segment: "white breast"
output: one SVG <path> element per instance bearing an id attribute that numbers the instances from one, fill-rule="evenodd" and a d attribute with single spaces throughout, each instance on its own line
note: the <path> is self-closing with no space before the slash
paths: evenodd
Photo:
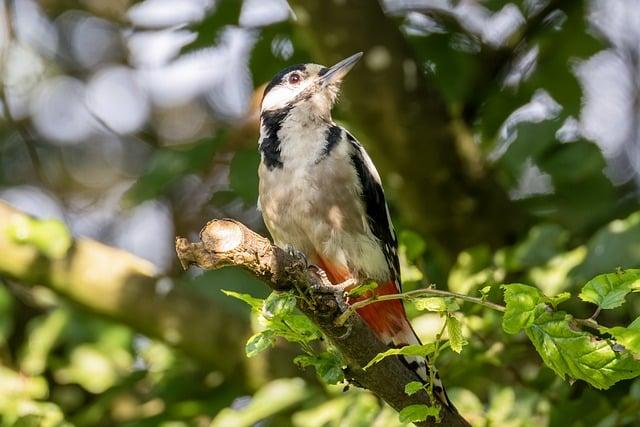
<path id="1" fill-rule="evenodd" d="M 311 257 L 315 252 L 327 260 L 350 271 L 354 278 L 386 280 L 391 276 L 378 240 L 370 232 L 359 191 L 357 175 L 350 158 L 352 148 L 347 140 L 340 141 L 326 158 L 317 163 L 325 143 L 327 127 L 312 126 L 306 127 L 302 126 L 303 121 L 287 119 L 283 124 L 280 133 L 280 154 L 283 164 L 282 168 L 268 169 L 262 162 L 259 168 L 260 186 L 259 206 L 262 211 L 265 222 L 278 246 L 290 245 Z"/>

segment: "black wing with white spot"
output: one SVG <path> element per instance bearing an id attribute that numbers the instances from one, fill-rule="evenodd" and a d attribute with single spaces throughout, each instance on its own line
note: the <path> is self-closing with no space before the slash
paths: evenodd
<path id="1" fill-rule="evenodd" d="M 365 204 L 368 223 L 371 230 L 375 237 L 379 239 L 381 245 L 391 272 L 395 281 L 399 292 L 401 292 L 400 269 L 398 255 L 398 244 L 395 232 L 392 225 L 387 204 L 385 198 L 379 175 L 369 156 L 364 149 L 350 133 L 346 132 L 347 136 L 353 148 L 351 159 L 358 175 L 362 189 L 362 199 Z"/>

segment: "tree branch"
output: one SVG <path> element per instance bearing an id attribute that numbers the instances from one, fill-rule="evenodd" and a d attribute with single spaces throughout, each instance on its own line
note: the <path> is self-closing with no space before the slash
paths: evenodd
<path id="1" fill-rule="evenodd" d="M 196 265 L 206 269 L 216 269 L 231 265 L 241 266 L 274 290 L 300 289 L 307 297 L 299 299 L 299 307 L 322 331 L 341 353 L 348 366 L 346 376 L 350 382 L 371 391 L 397 410 L 413 404 L 430 404 L 429 396 L 423 392 L 410 396 L 404 393 L 404 385 L 415 380 L 415 375 L 397 358 L 386 358 L 366 371 L 362 369 L 375 355 L 388 349 L 373 333 L 359 316 L 352 316 L 339 326 L 336 321 L 348 308 L 341 292 L 305 266 L 303 262 L 270 243 L 267 239 L 253 232 L 237 221 L 229 220 L 213 220 L 202 229 L 200 236 L 201 242 L 191 243 L 183 238 L 176 239 L 176 249 L 183 266 Z M 459 414 L 443 409 L 441 423 L 437 424 L 431 420 L 415 424 L 419 426 L 469 426 Z"/>
<path id="2" fill-rule="evenodd" d="M 215 301 L 181 287 L 174 286 L 169 279 L 156 275 L 153 265 L 124 251 L 113 248 L 88 239 L 76 239 L 63 257 L 55 259 L 45 256 L 34 245 L 17 242 L 8 230 L 19 221 L 26 221 L 28 217 L 0 201 L 0 275 L 27 284 L 46 286 L 75 303 L 91 311 L 125 323 L 146 335 L 159 338 L 181 349 L 186 353 L 226 374 L 237 374 L 244 357 L 244 338 L 250 335 L 249 321 Z"/>

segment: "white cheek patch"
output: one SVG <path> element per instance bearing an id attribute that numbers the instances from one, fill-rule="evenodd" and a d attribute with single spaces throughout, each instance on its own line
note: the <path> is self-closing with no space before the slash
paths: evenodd
<path id="1" fill-rule="evenodd" d="M 286 85 L 280 85 L 272 88 L 264 98 L 262 102 L 262 111 L 273 110 L 285 107 L 290 102 L 299 94 L 309 86 L 310 82 L 303 82 L 297 86 L 293 87 Z"/>

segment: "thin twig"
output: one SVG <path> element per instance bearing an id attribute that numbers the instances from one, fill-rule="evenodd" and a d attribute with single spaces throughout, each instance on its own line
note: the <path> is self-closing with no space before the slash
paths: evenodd
<path id="1" fill-rule="evenodd" d="M 582 319 L 574 318 L 574 322 L 579 325 L 593 329 L 598 330 L 598 332 L 601 327 L 601 325 L 593 319 L 591 318 L 586 319 Z"/>
<path id="2" fill-rule="evenodd" d="M 452 297 L 457 298 L 487 307 L 498 311 L 503 312 L 507 309 L 502 305 L 498 304 L 479 298 L 454 292 L 441 290 L 432 288 L 424 288 L 397 294 L 384 295 L 380 296 L 375 296 L 368 299 L 351 304 L 348 310 L 337 319 L 338 325 L 343 324 L 348 318 L 351 315 L 361 308 L 368 305 L 376 302 L 401 299 L 409 299 L 425 295 L 433 295 L 445 297 Z"/>
<path id="3" fill-rule="evenodd" d="M 594 320 L 598 317 L 601 311 L 601 306 L 598 306 L 594 313 L 592 315 L 589 319 Z"/>

